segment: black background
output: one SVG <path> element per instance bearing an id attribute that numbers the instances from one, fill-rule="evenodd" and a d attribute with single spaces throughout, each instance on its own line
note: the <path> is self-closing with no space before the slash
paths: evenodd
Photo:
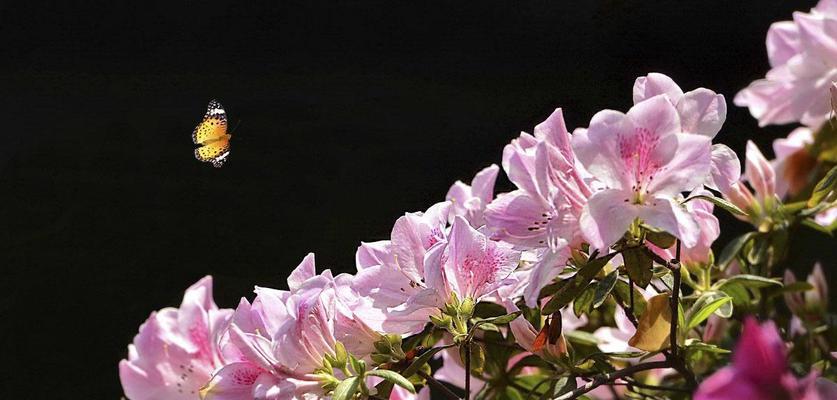
<path id="1" fill-rule="evenodd" d="M 522 130 L 529 131 L 560 105 L 571 127 L 584 126 L 598 109 L 629 109 L 634 78 L 656 70 L 671 75 L 686 91 L 703 85 L 728 96 L 728 121 L 716 140 L 742 152 L 746 139 L 753 138 L 769 154 L 771 140 L 786 135 L 792 127 L 775 127 L 760 131 L 748 112 L 730 104 L 735 93 L 768 70 L 764 38 L 771 21 L 790 19 L 792 10 L 810 8 L 814 2 L 768 1 L 485 1 L 469 3 L 411 1 L 255 2 L 168 1 L 116 5 L 110 1 L 78 1 L 45 5 L 0 3 L 0 115 L 4 120 L 0 150 L 0 346 L 3 374 L 0 393 L 28 398 L 116 399 L 121 393 L 116 367 L 138 327 L 152 310 L 179 303 L 183 289 L 207 273 L 215 276 L 218 305 L 232 306 L 256 284 L 284 288 L 287 274 L 309 250 L 317 253 L 318 267 L 351 272 L 358 242 L 385 239 L 395 219 L 404 212 L 421 210 L 441 199 L 454 179 L 469 180 L 481 167 L 500 161 L 502 147 Z M 193 159 L 190 133 L 212 97 L 225 104 L 232 125 L 241 120 L 227 165 L 218 170 Z M 807 272 L 816 257 L 834 260 L 834 242 L 821 235 L 799 230 L 789 265 Z M 725 217 L 725 240 L 748 226 Z M 511 188 L 503 177 L 499 188 Z"/>

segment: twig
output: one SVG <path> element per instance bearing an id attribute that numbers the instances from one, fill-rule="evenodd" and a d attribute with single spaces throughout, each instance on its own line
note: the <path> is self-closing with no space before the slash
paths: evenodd
<path id="1" fill-rule="evenodd" d="M 678 392 L 691 393 L 691 390 L 687 389 L 674 387 L 664 386 L 659 386 L 642 383 L 636 381 L 632 379 L 630 380 L 625 379 L 626 383 L 623 383 L 629 387 L 635 387 L 644 389 L 664 391 L 673 391 Z M 617 382 L 616 385 L 621 385 L 622 383 Z"/>
<path id="2" fill-rule="evenodd" d="M 451 400 L 460 400 L 460 397 L 453 392 L 446 386 L 434 378 L 430 375 L 423 371 L 419 370 L 416 373 L 423 378 L 427 380 L 428 384 L 434 387 L 440 391 L 446 397 Z"/>
<path id="3" fill-rule="evenodd" d="M 464 344 L 465 348 L 465 399 L 470 399 L 471 363 L 471 354 L 470 343 L 467 339 Z"/>
<path id="4" fill-rule="evenodd" d="M 671 367 L 678 371 L 684 378 L 690 388 L 696 387 L 696 379 L 694 375 L 686 366 L 684 360 L 679 353 L 677 340 L 679 315 L 679 296 L 681 285 L 681 270 L 680 266 L 681 250 L 681 241 L 677 238 L 676 245 L 676 253 L 675 258 L 668 263 L 667 267 L 671 270 L 673 277 L 672 294 L 670 299 L 671 309 L 670 340 L 670 352 L 666 354 L 667 360 L 671 362 Z"/>
<path id="5" fill-rule="evenodd" d="M 571 392 L 555 398 L 554 400 L 564 400 L 575 399 L 588 392 L 589 392 L 602 385 L 642 371 L 654 369 L 667 368 L 672 367 L 670 360 L 665 360 L 635 365 L 612 373 L 607 373 L 593 377 L 593 380 L 582 386 L 577 388 Z"/>

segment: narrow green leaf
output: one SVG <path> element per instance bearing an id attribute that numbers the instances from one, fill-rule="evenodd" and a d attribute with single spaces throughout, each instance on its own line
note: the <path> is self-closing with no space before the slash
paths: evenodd
<path id="1" fill-rule="evenodd" d="M 807 203 L 808 207 L 813 207 L 817 205 L 831 193 L 837 189 L 837 166 L 833 166 L 826 174 L 816 185 L 813 190 L 812 194 Z"/>
<path id="2" fill-rule="evenodd" d="M 566 339 L 570 341 L 578 344 L 587 345 L 598 345 L 598 340 L 595 336 L 588 332 L 577 330 L 563 332 Z"/>
<path id="3" fill-rule="evenodd" d="M 594 298 L 592 304 L 593 309 L 597 308 L 603 304 L 615 286 L 618 280 L 619 275 L 618 273 L 618 269 L 616 269 L 609 274 L 601 281 L 599 283 L 596 288 Z"/>
<path id="4" fill-rule="evenodd" d="M 653 262 L 645 247 L 633 247 L 625 250 L 622 254 L 626 269 L 628 274 L 636 285 L 640 288 L 646 288 L 654 276 L 652 270 Z"/>
<path id="5" fill-rule="evenodd" d="M 633 288 L 634 314 L 638 317 L 642 315 L 645 311 L 647 303 L 641 292 L 634 286 Z M 618 295 L 620 299 L 625 306 L 629 306 L 629 300 L 630 302 L 628 283 L 624 281 L 619 280 L 614 288 L 613 292 Z"/>
<path id="6" fill-rule="evenodd" d="M 756 275 L 744 274 L 739 274 L 727 279 L 721 286 L 722 288 L 727 285 L 734 284 L 739 284 L 749 288 L 756 289 L 771 286 L 783 286 L 780 281 Z"/>
<path id="7" fill-rule="evenodd" d="M 407 379 L 401 375 L 394 371 L 388 370 L 377 369 L 375 370 L 368 371 L 366 375 L 370 375 L 379 377 L 391 382 L 405 389 L 411 393 L 415 393 L 415 388 L 413 384 Z"/>
<path id="8" fill-rule="evenodd" d="M 332 397 L 333 400 L 348 400 L 352 398 L 358 391 L 361 380 L 358 376 L 354 376 L 346 379 L 340 382 L 334 390 Z"/>
<path id="9" fill-rule="evenodd" d="M 690 201 L 697 199 L 709 201 L 717 206 L 722 208 L 733 214 L 743 216 L 747 216 L 747 213 L 728 201 L 722 198 L 717 197 L 708 195 L 696 195 L 686 199 L 682 203 L 684 204 Z"/>
<path id="10" fill-rule="evenodd" d="M 432 348 L 419 355 L 421 356 L 416 357 L 412 364 L 402 371 L 401 375 L 408 378 L 414 374 L 436 354 L 443 350 L 454 346 L 454 344 L 450 344 L 442 346 Z"/>
<path id="11" fill-rule="evenodd" d="M 669 233 L 664 231 L 650 228 L 643 226 L 645 229 L 645 239 L 652 243 L 658 247 L 665 249 L 672 247 L 676 242 L 676 238 Z"/>
<path id="12" fill-rule="evenodd" d="M 589 284 L 596 275 L 616 254 L 612 253 L 589 261 L 583 266 L 579 270 L 569 281 L 568 283 L 561 287 L 543 308 L 543 314 L 551 314 L 558 311 L 568 304 L 580 294 Z"/>
<path id="13" fill-rule="evenodd" d="M 500 325 L 507 324 L 511 322 L 523 313 L 521 311 L 517 311 L 512 313 L 491 318 L 487 318 L 477 322 L 480 323 L 491 323 L 496 325 Z"/>
<path id="14" fill-rule="evenodd" d="M 806 218 L 801 221 L 801 224 L 807 227 L 812 229 L 830 236 L 833 236 L 833 231 L 837 228 L 837 224 L 833 224 L 827 227 L 819 224 L 812 219 Z"/>
<path id="15" fill-rule="evenodd" d="M 757 233 L 755 232 L 748 232 L 732 240 L 726 245 L 717 259 L 716 264 L 721 270 L 725 270 L 728 265 L 738 256 L 745 244 L 751 240 Z"/>
<path id="16" fill-rule="evenodd" d="M 586 288 L 573 302 L 573 311 L 576 317 L 581 317 L 581 315 L 590 311 L 592 302 L 594 298 L 597 285 L 595 282 Z"/>
<path id="17" fill-rule="evenodd" d="M 732 298 L 728 296 L 720 297 L 702 305 L 700 309 L 691 314 L 686 328 L 687 331 L 696 327 L 722 306 L 727 303 L 731 303 Z M 694 304 L 698 306 L 698 303 Z"/>

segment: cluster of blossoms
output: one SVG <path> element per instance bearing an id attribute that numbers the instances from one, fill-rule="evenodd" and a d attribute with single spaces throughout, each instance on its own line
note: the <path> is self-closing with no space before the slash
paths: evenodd
<path id="1" fill-rule="evenodd" d="M 800 122 L 805 126 L 773 144 L 777 159 L 770 162 L 752 142 L 747 144 L 744 171 L 734 150 L 713 141 L 722 128 L 727 110 L 724 97 L 704 87 L 685 92 L 669 77 L 655 72 L 635 80 L 632 107 L 625 112 L 604 110 L 594 115 L 587 126 L 568 131 L 560 108 L 529 133 L 522 133 L 502 150 L 502 170 L 517 189 L 495 195 L 494 186 L 501 168 L 493 164 L 477 173 L 470 184 L 454 182 L 444 200 L 421 212 L 406 213 L 395 221 L 389 240 L 361 243 L 355 256 L 356 274 L 317 273 L 312 253 L 288 276 L 288 291 L 257 287 L 252 302 L 244 298 L 235 309 L 219 309 L 212 299 L 211 277 L 204 278 L 187 290 L 181 307 L 159 310 L 144 323 L 119 368 L 125 395 L 131 399 L 410 399 L 437 396 L 480 398 L 619 398 L 623 396 L 725 399 L 748 395 L 763 399 L 835 399 L 832 315 L 828 313 L 827 280 L 819 265 L 805 283 L 788 270 L 780 280 L 791 229 L 801 226 L 831 233 L 837 213 L 837 132 L 829 121 L 829 88 L 837 77 L 837 1 L 823 1 L 810 12 L 772 26 L 767 41 L 772 71 L 737 95 L 734 103 L 748 107 L 761 124 Z M 711 247 L 722 232 L 714 208 L 723 209 L 752 224 L 755 229 L 731 241 L 716 256 Z M 772 307 L 783 298 L 789 312 Z M 802 338 L 789 348 L 783 338 Z M 759 324 L 753 316 L 776 321 Z"/>

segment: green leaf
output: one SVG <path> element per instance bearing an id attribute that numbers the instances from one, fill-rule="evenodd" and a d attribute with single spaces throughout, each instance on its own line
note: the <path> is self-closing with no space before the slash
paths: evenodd
<path id="1" fill-rule="evenodd" d="M 686 199 L 682 203 L 684 204 L 690 201 L 697 199 L 709 201 L 717 206 L 722 208 L 733 214 L 743 216 L 747 216 L 747 213 L 728 201 L 722 198 L 717 197 L 708 195 L 696 195 Z"/>
<path id="2" fill-rule="evenodd" d="M 731 284 L 739 284 L 745 287 L 755 289 L 772 286 L 777 286 L 781 287 L 783 285 L 780 281 L 755 275 L 745 274 L 740 274 L 732 277 L 721 283 L 720 287 L 722 288 Z"/>
<path id="3" fill-rule="evenodd" d="M 647 252 L 648 250 L 644 247 L 633 247 L 625 250 L 622 254 L 626 269 L 629 276 L 638 287 L 644 289 L 649 284 L 653 277 L 653 273 L 652 268 L 653 264 L 653 260 Z"/>
<path id="4" fill-rule="evenodd" d="M 837 221 L 831 225 L 827 227 L 819 224 L 812 219 L 806 218 L 801 221 L 802 225 L 812 229 L 830 236 L 833 236 L 833 232 L 837 226 Z"/>
<path id="5" fill-rule="evenodd" d="M 358 392 L 360 383 L 361 383 L 360 377 L 356 376 L 352 376 L 340 382 L 334 390 L 332 397 L 333 400 L 349 400 Z"/>
<path id="6" fill-rule="evenodd" d="M 833 166 L 826 174 L 816 185 L 813 190 L 812 194 L 807 203 L 808 207 L 814 207 L 827 198 L 829 194 L 837 190 L 837 166 Z"/>
<path id="7" fill-rule="evenodd" d="M 716 345 L 702 342 L 696 339 L 690 339 L 692 338 L 686 340 L 685 346 L 687 349 L 704 351 L 717 354 L 726 354 L 730 353 L 730 351 L 717 346 Z"/>
<path id="8" fill-rule="evenodd" d="M 786 284 L 781 288 L 770 293 L 770 297 L 775 297 L 780 296 L 786 293 L 797 292 L 802 292 L 814 289 L 812 284 L 804 281 L 798 281 L 788 284 Z"/>
<path id="9" fill-rule="evenodd" d="M 617 253 L 612 253 L 589 261 L 583 266 L 579 270 L 569 281 L 568 283 L 561 287 L 543 308 L 543 314 L 551 314 L 558 311 L 567 305 L 581 293 L 589 284 L 596 275 Z"/>
<path id="10" fill-rule="evenodd" d="M 728 296 L 724 296 L 704 303 L 696 302 L 691 311 L 690 309 L 690 316 L 686 326 L 686 330 L 690 330 L 696 327 L 710 316 L 714 312 L 724 305 L 731 302 L 732 298 Z M 700 308 L 693 312 L 695 306 L 700 306 Z"/>
<path id="11" fill-rule="evenodd" d="M 647 303 L 641 292 L 634 286 L 633 288 L 634 314 L 638 317 L 642 315 L 645 311 Z M 629 286 L 627 282 L 619 280 L 614 288 L 614 292 L 626 306 L 629 306 L 630 297 L 629 296 Z"/>
<path id="12" fill-rule="evenodd" d="M 571 392 L 577 388 L 577 383 L 575 377 L 569 377 L 565 376 L 558 379 L 555 384 L 553 388 L 552 396 L 549 398 L 557 397 L 564 394 Z"/>
<path id="13" fill-rule="evenodd" d="M 563 333 L 566 339 L 577 344 L 594 346 L 598 344 L 598 340 L 595 336 L 588 332 L 577 330 L 573 330 L 571 331 L 567 331 Z"/>
<path id="14" fill-rule="evenodd" d="M 676 239 L 674 236 L 667 232 L 643 226 L 645 229 L 645 239 L 652 243 L 658 247 L 665 249 L 672 247 L 676 243 Z"/>
<path id="15" fill-rule="evenodd" d="M 589 312 L 594 298 L 597 285 L 595 283 L 588 286 L 573 302 L 573 311 L 577 318 L 583 314 Z"/>
<path id="16" fill-rule="evenodd" d="M 471 373 L 477 375 L 481 375 L 485 367 L 486 357 L 484 348 L 481 343 L 470 341 L 472 342 L 467 342 L 468 347 L 470 350 L 470 361 Z M 462 344 L 459 349 L 460 358 L 463 366 L 465 365 L 466 355 L 466 345 Z"/>
<path id="17" fill-rule="evenodd" d="M 379 377 L 391 382 L 405 389 L 411 393 L 416 393 L 415 388 L 413 384 L 407 379 L 401 375 L 394 371 L 388 370 L 377 369 L 375 370 L 368 371 L 366 375 L 370 375 Z"/>
<path id="18" fill-rule="evenodd" d="M 592 304 L 593 309 L 597 308 L 603 304 L 615 286 L 618 280 L 619 275 L 618 273 L 618 269 L 616 269 L 606 276 L 597 286 L 595 291 L 595 295 Z"/>
<path id="19" fill-rule="evenodd" d="M 715 264 L 723 271 L 734 260 L 741 251 L 745 244 L 751 240 L 758 232 L 748 232 L 732 240 L 726 245 L 717 259 Z"/>
<path id="20" fill-rule="evenodd" d="M 521 311 L 517 311 L 512 313 L 491 318 L 487 318 L 479 321 L 476 323 L 491 323 L 496 325 L 500 325 L 507 324 L 511 322 L 523 313 Z"/>
<path id="21" fill-rule="evenodd" d="M 431 348 L 420 355 L 421 356 L 416 357 L 412 364 L 402 371 L 401 375 L 408 378 L 414 374 L 435 355 L 439 352 L 443 350 L 454 346 L 454 344 L 449 344 L 443 346 Z"/>

